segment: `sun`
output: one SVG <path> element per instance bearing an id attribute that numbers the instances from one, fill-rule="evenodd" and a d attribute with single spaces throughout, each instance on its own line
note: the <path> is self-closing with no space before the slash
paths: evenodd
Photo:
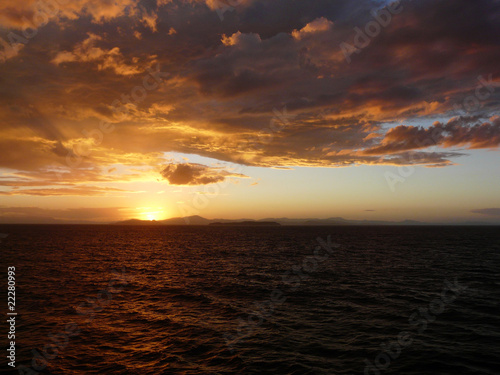
<path id="1" fill-rule="evenodd" d="M 157 221 L 165 219 L 166 215 L 163 208 L 159 207 L 142 207 L 137 209 L 140 211 L 140 217 L 142 220 L 153 221 Z"/>
<path id="2" fill-rule="evenodd" d="M 157 219 L 157 217 L 155 213 L 150 213 L 146 214 L 146 216 L 147 220 L 152 221 L 156 221 Z"/>

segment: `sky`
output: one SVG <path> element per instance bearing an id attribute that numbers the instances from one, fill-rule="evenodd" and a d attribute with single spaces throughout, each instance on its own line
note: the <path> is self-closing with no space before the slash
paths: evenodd
<path id="1" fill-rule="evenodd" d="M 500 112 L 500 0 L 412 0 L 408 1 L 268 0 L 2 0 L 0 8 L 0 223 L 107 222 L 129 219 L 158 220 L 182 216 L 198 215 L 209 218 L 340 218 L 362 220 L 416 220 L 437 223 L 483 222 L 500 224 Z"/>

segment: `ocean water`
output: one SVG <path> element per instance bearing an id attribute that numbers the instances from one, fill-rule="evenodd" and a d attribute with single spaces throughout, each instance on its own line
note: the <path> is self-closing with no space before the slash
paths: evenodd
<path id="1" fill-rule="evenodd" d="M 7 286 L 7 266 L 16 267 L 16 365 L 22 369 L 9 372 L 4 347 L 1 373 L 84 374 L 459 374 L 500 374 L 500 239 L 498 227 L 198 227 L 1 225 L 0 232 L 9 235 L 0 242 L 2 283 Z M 8 348 L 7 323 L 2 328 L 2 346 Z M 7 292 L 2 312 L 7 313 Z"/>

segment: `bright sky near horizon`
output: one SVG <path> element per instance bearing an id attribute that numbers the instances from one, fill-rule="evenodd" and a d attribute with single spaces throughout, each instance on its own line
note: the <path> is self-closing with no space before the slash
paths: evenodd
<path id="1" fill-rule="evenodd" d="M 393 2 L 318 0 L 240 0 L 230 7 L 217 0 L 116 0 L 40 1 L 2 1 L 0 7 L 0 223 L 112 221 L 132 218 L 157 220 L 194 214 L 209 218 L 317 218 L 340 217 L 349 219 L 500 223 L 500 116 L 500 3 L 492 0 L 430 0 Z"/>

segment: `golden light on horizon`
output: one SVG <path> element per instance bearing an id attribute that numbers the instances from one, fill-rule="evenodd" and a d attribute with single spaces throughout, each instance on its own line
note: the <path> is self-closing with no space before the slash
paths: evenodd
<path id="1" fill-rule="evenodd" d="M 165 220 L 164 219 L 168 218 L 168 214 L 166 214 L 164 209 L 160 207 L 142 207 L 137 209 L 141 211 L 140 213 L 140 217 L 138 217 L 142 220 L 153 221 Z"/>
<path id="2" fill-rule="evenodd" d="M 148 213 L 146 216 L 147 220 L 151 221 L 156 220 L 157 220 L 157 218 L 156 213 Z"/>
<path id="3" fill-rule="evenodd" d="M 398 2 L 365 0 L 375 13 L 369 16 L 359 4 L 305 6 L 305 2 L 286 0 L 285 16 L 268 0 L 241 0 L 236 21 L 218 22 L 216 0 L 109 1 L 79 0 L 50 13 L 50 26 L 36 21 L 42 16 L 32 9 L 37 0 L 2 0 L 0 4 L 0 223 L 103 223 L 135 220 L 160 221 L 197 215 L 207 219 L 325 218 L 336 217 L 352 220 L 486 223 L 500 224 L 498 156 L 500 149 L 500 106 L 498 102 L 500 43 L 498 28 L 499 7 L 495 1 L 463 2 L 463 12 L 455 12 L 456 3 L 449 0 L 412 6 L 410 0 Z M 256 6 L 270 17 L 285 17 L 270 29 L 267 17 L 254 18 Z M 428 29 L 426 44 L 412 37 Z M 182 26 L 195 21 L 197 29 L 186 33 Z M 439 30 L 434 28 L 435 19 L 439 19 Z M 177 26 L 174 19 L 186 20 Z"/>

